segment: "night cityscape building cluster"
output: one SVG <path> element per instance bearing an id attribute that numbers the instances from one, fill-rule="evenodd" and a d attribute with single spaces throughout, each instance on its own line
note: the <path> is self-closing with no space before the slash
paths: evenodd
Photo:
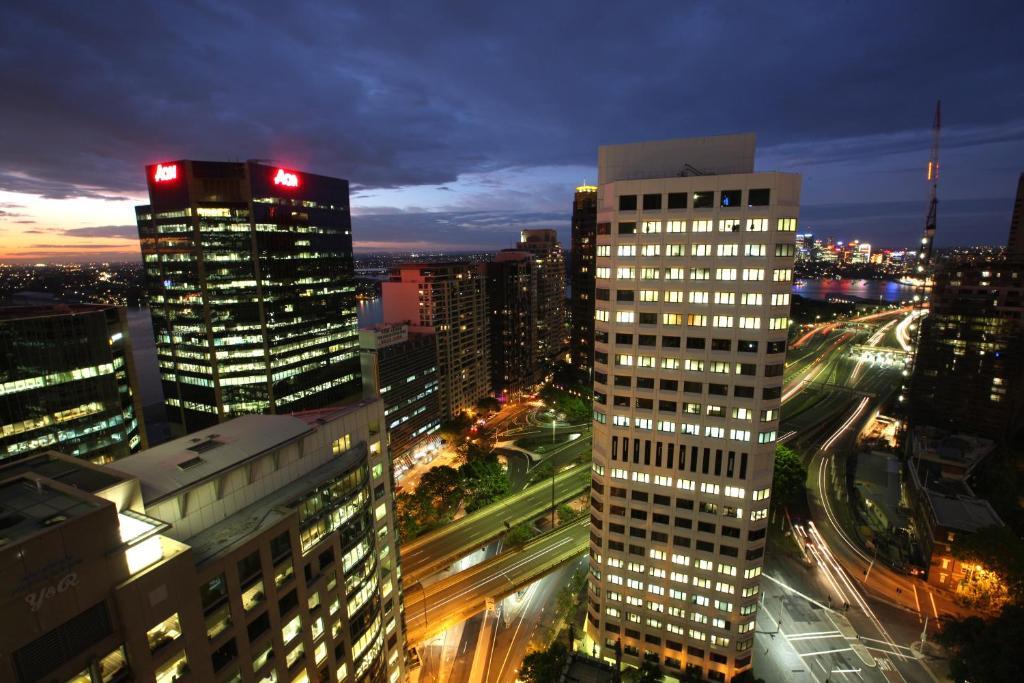
<path id="1" fill-rule="evenodd" d="M 1024 172 L 1010 212 L 960 186 L 938 204 L 942 102 L 936 102 L 927 165 L 928 204 L 906 200 L 903 155 L 917 155 L 927 135 L 879 84 L 894 55 L 855 33 L 863 74 L 816 74 L 826 55 L 801 43 L 801 79 L 844 84 L 869 82 L 901 127 L 875 130 L 861 114 L 826 130 L 834 111 L 787 103 L 786 128 L 767 124 L 761 69 L 774 69 L 772 45 L 794 43 L 759 13 L 755 64 L 738 71 L 725 50 L 718 88 L 741 72 L 757 108 L 718 104 L 711 127 L 697 117 L 698 105 L 674 100 L 677 81 L 708 88 L 702 69 L 670 74 L 651 110 L 670 112 L 668 127 L 641 126 L 619 143 L 641 87 L 656 90 L 629 58 L 661 48 L 622 41 L 624 71 L 573 67 L 591 103 L 571 135 L 550 135 L 543 115 L 567 105 L 511 72 L 534 59 L 553 71 L 557 47 L 587 33 L 574 27 L 543 46 L 520 40 L 512 57 L 479 26 L 442 40 L 510 98 L 451 103 L 438 78 L 418 69 L 446 51 L 416 43 L 437 28 L 411 6 L 384 34 L 366 30 L 361 42 L 416 44 L 400 86 L 374 76 L 359 41 L 318 26 L 298 39 L 285 22 L 253 42 L 241 15 L 225 43 L 294 45 L 291 79 L 310 72 L 358 104 L 358 112 L 276 88 L 267 105 L 290 107 L 296 125 L 251 120 L 229 105 L 233 83 L 203 81 L 216 53 L 196 24 L 176 63 L 182 82 L 159 77 L 159 35 L 147 59 L 122 46 L 164 89 L 135 101 L 159 110 L 164 131 L 128 115 L 110 140 L 85 127 L 51 132 L 54 147 L 88 139 L 67 161 L 117 175 L 117 146 L 145 142 L 130 187 L 41 177 L 51 152 L 35 142 L 21 164 L 0 168 L 0 228 L 22 262 L 0 267 L 0 683 L 782 683 L 976 683 L 1020 680 L 1015 648 L 1024 630 Z M 1002 175 L 1022 137 L 1010 118 L 986 129 L 952 105 L 953 178 L 988 185 L 965 160 L 976 139 L 999 140 Z M 37 79 L 25 61 L 11 62 L 27 81 L 7 88 L 12 106 L 52 98 L 69 109 L 93 87 L 117 102 L 115 79 L 29 97 L 28 82 L 54 83 L 70 62 Z M 936 247 L 947 220 L 963 233 L 1005 223 L 1011 224 L 1005 246 Z M 247 141 L 176 118 L 196 99 Z M 357 67 L 322 71 L 317 32 L 343 46 Z M 478 111 L 503 111 L 524 98 L 535 111 L 479 133 Z M 48 202 L 67 202 L 88 218 L 46 226 Z M 683 109 L 686 129 L 758 131 L 669 139 Z M 31 56 L 43 62 L 74 36 L 52 32 Z M 22 110 L 2 154 L 14 155 L 32 116 Z M 901 72 L 900 100 L 932 97 Z M 631 96 L 628 110 L 604 92 L 617 76 Z M 114 73 L 91 51 L 74 59 L 100 74 Z M 253 56 L 260 87 L 281 76 Z M 947 83 L 991 81 L 967 71 L 942 76 Z M 109 262 L 107 249 L 139 257 L 140 263 Z M 343 123 L 341 132 L 316 119 L 322 109 Z M 247 149 L 293 161 L 233 157 Z M 457 139 L 468 161 L 441 154 Z M 551 149 L 528 149 L 521 129 Z"/>

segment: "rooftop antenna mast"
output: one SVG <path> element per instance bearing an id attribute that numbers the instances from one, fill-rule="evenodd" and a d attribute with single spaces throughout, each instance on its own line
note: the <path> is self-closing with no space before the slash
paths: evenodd
<path id="1" fill-rule="evenodd" d="M 932 139 L 926 177 L 929 184 L 929 200 L 927 216 L 913 275 L 917 283 L 913 303 L 913 319 L 911 323 L 912 339 L 910 361 L 904 372 L 905 376 L 912 376 L 916 363 L 923 324 L 922 319 L 926 312 L 930 290 L 930 281 L 933 276 L 934 264 L 934 238 L 937 226 L 937 193 L 940 167 L 939 162 L 941 120 L 941 100 L 937 100 L 932 131 Z M 907 387 L 904 383 L 899 400 L 904 400 Z"/>

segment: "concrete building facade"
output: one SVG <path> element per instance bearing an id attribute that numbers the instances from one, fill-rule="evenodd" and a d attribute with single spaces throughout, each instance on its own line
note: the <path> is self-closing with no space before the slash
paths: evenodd
<path id="1" fill-rule="evenodd" d="M 0 635 L 0 680 L 22 682 L 45 680 L 79 683 L 208 681 L 240 683 L 286 681 L 398 681 L 403 678 L 405 645 L 400 572 L 392 511 L 391 479 L 383 428 L 383 404 L 376 401 L 302 414 L 244 416 L 161 445 L 103 468 L 51 451 L 0 468 L 0 499 L 3 626 Z"/>
<path id="2" fill-rule="evenodd" d="M 753 173 L 753 134 L 600 147 L 596 253 L 593 459 L 588 634 L 602 657 L 613 660 L 616 645 L 621 642 L 623 662 L 636 665 L 644 659 L 656 660 L 666 675 L 678 678 L 688 668 L 711 680 L 727 680 L 750 667 L 782 389 L 801 178 L 789 173 Z"/>
<path id="3" fill-rule="evenodd" d="M 408 323 L 386 323 L 360 330 L 360 353 L 364 392 L 368 398 L 379 396 L 383 401 L 388 438 L 392 461 L 409 464 L 416 451 L 437 439 L 436 434 L 440 427 L 441 419 L 436 341 L 433 334 L 410 332 Z"/>
<path id="4" fill-rule="evenodd" d="M 540 354 L 538 320 L 540 316 L 538 270 L 534 256 L 527 252 L 511 249 L 499 251 L 493 261 L 486 263 L 488 307 L 490 334 L 491 385 L 496 395 L 510 399 L 517 399 L 541 381 L 546 366 Z"/>
<path id="5" fill-rule="evenodd" d="M 536 339 L 537 353 L 545 370 L 551 367 L 566 348 L 567 332 L 565 281 L 565 259 L 563 250 L 557 238 L 557 231 L 552 229 L 523 229 L 516 249 L 534 254 L 536 269 L 538 306 Z"/>
<path id="6" fill-rule="evenodd" d="M 485 274 L 480 264 L 454 263 L 416 263 L 400 265 L 393 269 L 389 280 L 382 284 L 384 318 L 386 322 L 408 321 L 410 331 L 432 333 L 436 342 L 442 419 L 446 419 L 475 408 L 476 402 L 490 393 L 489 334 Z"/>

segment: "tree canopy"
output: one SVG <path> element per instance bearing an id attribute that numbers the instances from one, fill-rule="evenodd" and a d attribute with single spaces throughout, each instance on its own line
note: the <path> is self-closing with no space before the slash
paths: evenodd
<path id="1" fill-rule="evenodd" d="M 786 446 L 779 444 L 776 448 L 772 492 L 772 498 L 774 503 L 782 506 L 802 508 L 806 506 L 806 488 L 807 470 L 799 454 Z"/>
<path id="2" fill-rule="evenodd" d="M 953 679 L 959 682 L 964 681 L 992 683 L 1009 683 L 1021 680 L 1021 667 L 1017 655 L 1017 649 L 1024 640 L 1024 606 L 1010 604 L 1006 606 L 997 617 L 987 620 L 977 617 L 948 620 L 936 639 L 950 650 L 950 672 Z"/>
<path id="3" fill-rule="evenodd" d="M 968 534 L 958 534 L 952 545 L 952 555 L 962 561 L 976 563 L 997 574 L 1010 600 L 1024 605 L 1024 544 L 1010 528 L 1005 526 L 989 526 Z"/>
<path id="4" fill-rule="evenodd" d="M 560 641 L 555 641 L 545 650 L 530 653 L 524 658 L 518 677 L 525 683 L 550 683 L 557 681 L 568 657 L 568 647 Z"/>

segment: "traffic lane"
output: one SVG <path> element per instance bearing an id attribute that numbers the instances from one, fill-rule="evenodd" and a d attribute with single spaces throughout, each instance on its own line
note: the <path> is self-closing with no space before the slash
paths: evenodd
<path id="1" fill-rule="evenodd" d="M 585 553 L 589 535 L 589 519 L 583 518 L 546 535 L 516 551 L 510 551 L 425 587 L 420 582 L 406 587 L 405 594 L 406 618 L 411 643 L 430 630 L 443 629 L 483 609 L 485 598 L 501 598 L 513 591 L 524 578 L 546 574 L 552 567 L 545 566 L 564 557 Z"/>
<path id="2" fill-rule="evenodd" d="M 585 566 L 585 558 L 581 558 L 578 562 L 565 565 L 530 585 L 518 598 L 519 592 L 499 602 L 498 624 L 490 648 L 489 663 L 483 679 L 484 683 L 515 683 L 523 659 L 529 651 L 531 642 L 543 625 L 549 624 L 556 615 L 553 609 L 559 592 L 568 582 L 578 567 Z"/>
<path id="3" fill-rule="evenodd" d="M 514 510 L 529 509 L 535 506 L 537 500 L 550 500 L 550 481 L 546 489 L 540 484 L 526 489 L 456 520 L 438 530 L 431 532 L 402 545 L 403 556 L 413 555 L 418 551 L 454 534 L 463 535 L 467 530 L 484 523 L 493 516 L 506 517 Z M 589 482 L 591 469 L 589 463 L 582 463 L 572 468 L 555 474 L 555 491 L 557 495 L 569 490 L 580 487 Z"/>
<path id="4" fill-rule="evenodd" d="M 585 464 L 572 470 L 563 478 L 556 477 L 553 490 L 549 480 L 542 481 L 525 490 L 528 494 L 505 505 L 491 506 L 474 514 L 470 524 L 454 525 L 443 528 L 444 533 L 430 538 L 428 542 L 416 542 L 409 548 L 400 548 L 404 574 L 411 578 L 420 576 L 434 567 L 442 566 L 455 560 L 461 552 L 471 550 L 504 533 L 513 522 L 538 516 L 551 508 L 552 496 L 556 503 L 582 495 L 588 490 L 591 478 L 589 465 Z"/>

